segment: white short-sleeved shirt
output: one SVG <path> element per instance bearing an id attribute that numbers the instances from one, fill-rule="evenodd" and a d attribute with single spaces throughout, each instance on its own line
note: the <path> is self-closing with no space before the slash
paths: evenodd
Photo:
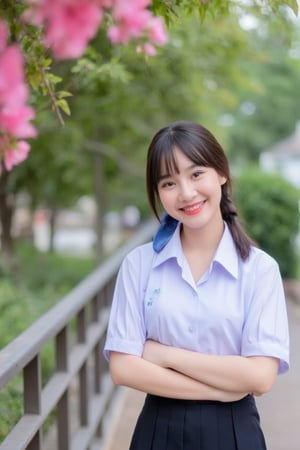
<path id="1" fill-rule="evenodd" d="M 105 357 L 109 360 L 109 351 L 115 351 L 142 356 L 145 340 L 151 339 L 164 344 L 208 354 L 277 357 L 280 361 L 279 373 L 285 372 L 289 366 L 289 339 L 287 313 L 282 281 L 278 265 L 274 259 L 263 251 L 253 247 L 247 260 L 243 261 L 238 254 L 229 229 L 225 223 L 225 230 L 209 269 L 196 284 L 182 250 L 179 231 L 180 224 L 167 245 L 157 254 L 150 243 L 140 246 L 129 253 L 123 262 L 118 275 L 114 294 L 104 352 Z"/>

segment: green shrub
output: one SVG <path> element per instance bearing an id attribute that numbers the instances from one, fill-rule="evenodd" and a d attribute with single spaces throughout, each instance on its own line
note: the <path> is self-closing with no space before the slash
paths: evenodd
<path id="1" fill-rule="evenodd" d="M 81 281 L 86 276 L 95 268 L 95 259 L 92 257 L 79 257 L 65 256 L 55 253 L 41 253 L 33 247 L 23 242 L 17 242 L 17 259 L 19 263 L 19 267 L 14 277 L 14 281 L 24 286 L 32 292 L 39 293 L 48 291 L 52 298 L 58 300 Z"/>
<path id="2" fill-rule="evenodd" d="M 31 296 L 27 289 L 16 286 L 7 278 L 5 279 L 0 279 L 0 325 L 1 329 L 0 338 L 0 349 L 7 344 L 20 333 L 36 319 L 41 308 L 41 306 L 33 295 Z"/>
<path id="3" fill-rule="evenodd" d="M 0 391 L 0 444 L 4 438 L 21 417 L 22 416 L 23 406 L 22 402 L 23 396 L 23 390 L 22 379 L 20 375 L 18 375 Z"/>
<path id="4" fill-rule="evenodd" d="M 298 259 L 297 250 L 295 244 L 295 239 L 299 229 L 299 206 L 300 192 L 283 178 L 279 175 L 266 173 L 258 169 L 252 169 L 243 173 L 236 181 L 234 191 L 234 199 L 237 204 L 242 223 L 250 236 L 257 242 L 260 247 L 271 255 L 278 261 L 281 271 L 283 277 L 290 278 L 297 276 L 297 264 Z"/>

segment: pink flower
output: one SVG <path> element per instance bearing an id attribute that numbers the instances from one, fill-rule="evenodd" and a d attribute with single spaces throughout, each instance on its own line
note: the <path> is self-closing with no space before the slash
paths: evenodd
<path id="1" fill-rule="evenodd" d="M 140 37 L 143 33 L 148 23 L 151 18 L 151 13 L 147 10 L 136 10 L 133 8 L 134 4 L 126 4 L 123 1 L 124 5 L 118 5 L 113 11 L 113 16 L 116 22 L 116 24 L 110 27 L 107 34 L 113 44 L 119 43 L 123 44 L 127 44 L 131 38 L 135 38 Z"/>
<path id="2" fill-rule="evenodd" d="M 28 99 L 28 89 L 25 82 L 24 65 L 24 59 L 20 49 L 16 44 L 5 47 L 5 42 L 0 51 L 0 157 L 4 162 L 4 166 L 8 171 L 15 165 L 23 161 L 27 156 L 31 146 L 27 142 L 17 139 L 22 139 L 35 136 L 37 132 L 30 122 L 34 117 L 34 110 L 26 104 Z M 0 39 L 3 45 L 7 36 L 7 31 L 0 20 Z M 0 162 L 0 172 L 1 170 L 1 160 Z"/>
<path id="3" fill-rule="evenodd" d="M 28 156 L 28 154 L 30 150 L 30 145 L 25 141 L 18 141 L 13 148 L 8 148 L 5 150 L 4 157 L 4 165 L 7 171 L 11 171 L 12 167 L 24 161 Z"/>
<path id="4" fill-rule="evenodd" d="M 154 17 L 152 13 L 148 8 L 152 0 L 25 0 L 29 8 L 24 14 L 24 19 L 36 25 L 41 25 L 45 27 L 45 45 L 51 48 L 56 58 L 76 58 L 82 55 L 88 43 L 96 34 L 98 29 L 102 22 L 104 10 L 109 10 L 114 22 L 108 29 L 107 35 L 113 44 L 126 44 L 133 38 L 145 39 L 147 36 L 154 45 L 164 45 L 167 40 L 164 24 L 161 18 Z"/>
<path id="5" fill-rule="evenodd" d="M 157 52 L 155 48 L 152 44 L 148 43 L 145 43 L 144 46 L 144 50 L 145 54 L 149 55 L 147 56 L 152 56 L 156 55 Z"/>
<path id="6" fill-rule="evenodd" d="M 153 17 L 148 23 L 147 27 L 149 31 L 149 37 L 152 42 L 158 45 L 165 45 L 167 42 L 168 38 L 166 32 L 165 25 L 163 19 L 160 17 Z"/>
<path id="7" fill-rule="evenodd" d="M 146 1 L 131 0 L 130 1 L 119 0 L 115 2 L 114 7 L 112 11 L 113 18 L 118 22 L 122 23 L 131 29 L 135 29 L 140 30 L 144 28 L 150 19 L 152 15 L 150 11 L 146 8 L 150 2 Z"/>
<path id="8" fill-rule="evenodd" d="M 18 138 L 25 138 L 35 136 L 35 128 L 28 122 L 34 118 L 34 110 L 26 105 L 28 97 L 28 89 L 25 83 L 24 68 L 24 61 L 20 50 L 17 45 L 10 45 L 0 56 L 0 132 L 4 134 L 7 133 Z"/>
<path id="9" fill-rule="evenodd" d="M 11 111 L 7 108 L 3 108 L 0 112 L 0 130 L 10 134 L 17 138 L 26 138 L 35 137 L 37 133 L 35 128 L 28 122 L 35 117 L 34 110 L 30 107 L 24 105 L 17 109 L 18 110 Z"/>
<path id="10" fill-rule="evenodd" d="M 127 44 L 131 38 L 149 39 L 150 40 L 147 52 L 150 55 L 154 55 L 156 52 L 151 42 L 157 45 L 164 45 L 167 41 L 167 36 L 163 20 L 159 17 L 154 17 L 150 10 L 147 9 L 151 2 L 148 0 L 133 0 L 129 1 L 121 0 L 115 0 L 111 2 L 112 16 L 114 20 L 114 24 L 108 29 L 107 35 L 113 44 Z M 142 51 L 146 51 L 144 47 L 140 47 Z"/>
<path id="11" fill-rule="evenodd" d="M 142 46 L 137 46 L 136 51 L 139 54 L 144 53 L 148 56 L 154 56 L 158 53 L 157 52 L 155 48 L 152 44 L 148 43 L 146 43 Z"/>
<path id="12" fill-rule="evenodd" d="M 5 50 L 0 56 L 0 108 L 4 105 L 12 109 L 16 108 L 16 109 L 26 101 L 28 96 L 28 88 L 24 81 L 24 71 L 23 67 L 24 61 L 21 51 L 17 45 L 11 45 L 5 49 Z"/>
<path id="13" fill-rule="evenodd" d="M 27 1 L 31 7 L 25 14 L 25 19 L 37 25 L 45 25 L 45 45 L 51 47 L 56 58 L 76 58 L 81 56 L 84 52 L 89 41 L 95 36 L 102 21 L 103 16 L 103 12 L 101 7 L 97 0 L 41 0 L 37 2 L 30 0 Z"/>

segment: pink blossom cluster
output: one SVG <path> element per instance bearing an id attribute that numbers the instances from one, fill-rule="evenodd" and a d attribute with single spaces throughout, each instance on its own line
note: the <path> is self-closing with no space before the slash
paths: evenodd
<path id="1" fill-rule="evenodd" d="M 154 45 L 165 45 L 167 41 L 167 36 L 163 19 L 160 17 L 155 17 L 148 8 L 151 4 L 151 0 L 133 0 L 129 1 L 121 0 L 104 0 L 107 6 L 111 8 L 113 18 L 115 23 L 108 29 L 108 36 L 113 44 L 126 44 L 133 38 L 143 38 L 147 41 L 142 45 L 138 46 L 137 51 L 139 52 L 143 51 L 150 56 L 154 55 L 156 52 Z"/>
<path id="2" fill-rule="evenodd" d="M 8 28 L 6 23 L 0 19 L 0 174 L 3 160 L 5 170 L 11 170 L 13 166 L 18 164 L 27 158 L 31 146 L 24 139 L 36 136 L 36 131 L 30 122 L 34 117 L 34 112 L 32 108 L 27 105 L 28 95 L 28 89 L 25 81 L 23 56 L 17 44 L 7 45 L 8 33 Z"/>
<path id="3" fill-rule="evenodd" d="M 82 55 L 89 41 L 95 36 L 103 18 L 103 12 L 97 0 L 25 0 L 29 6 L 24 15 L 25 20 L 36 25 L 45 25 L 45 46 L 50 47 L 56 58 L 76 58 Z"/>
<path id="4" fill-rule="evenodd" d="M 94 37 L 102 23 L 105 11 L 110 11 L 114 23 L 108 28 L 108 37 L 113 44 L 127 44 L 132 38 L 143 39 L 143 45 L 138 48 L 149 55 L 155 54 L 155 45 L 163 45 L 168 41 L 164 23 L 161 17 L 155 17 L 148 8 L 152 0 L 25 0 L 29 7 L 24 16 L 26 20 L 36 25 L 45 25 L 45 45 L 51 48 L 56 58 L 76 58 L 82 55 L 89 41 Z"/>

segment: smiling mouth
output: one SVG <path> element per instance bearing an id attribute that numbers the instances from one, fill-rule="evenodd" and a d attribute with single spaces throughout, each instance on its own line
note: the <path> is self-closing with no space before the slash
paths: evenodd
<path id="1" fill-rule="evenodd" d="M 179 209 L 182 211 L 187 214 L 192 214 L 190 215 L 200 212 L 202 210 L 205 203 L 205 201 L 203 201 L 192 205 L 181 208 Z"/>

